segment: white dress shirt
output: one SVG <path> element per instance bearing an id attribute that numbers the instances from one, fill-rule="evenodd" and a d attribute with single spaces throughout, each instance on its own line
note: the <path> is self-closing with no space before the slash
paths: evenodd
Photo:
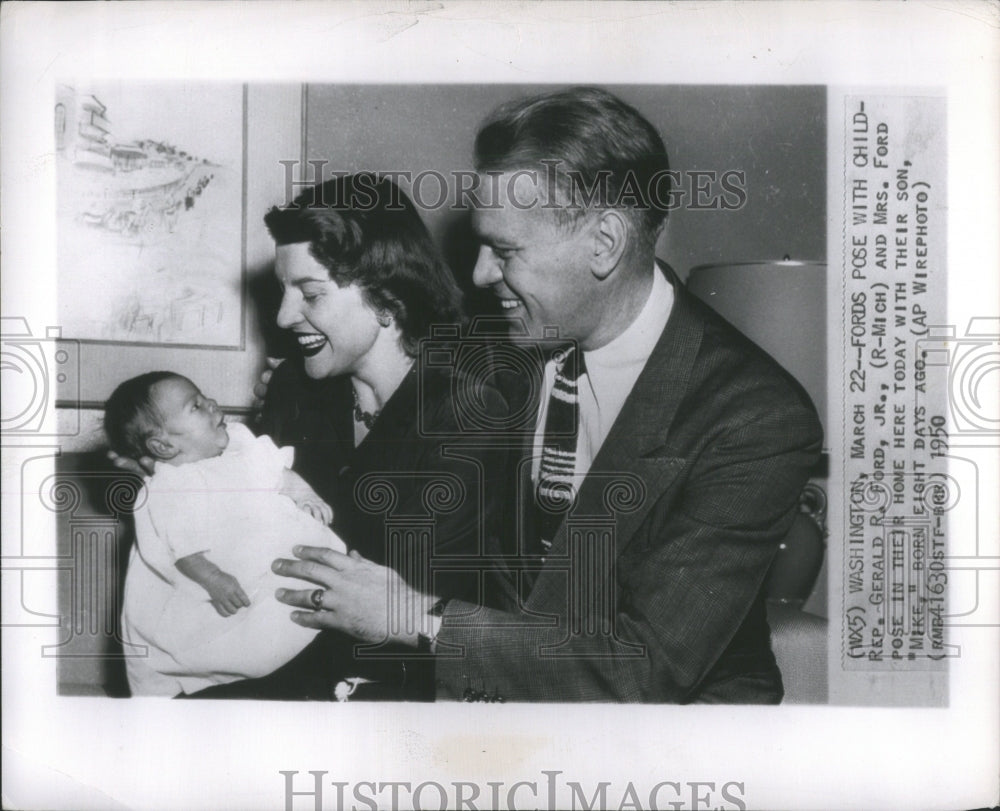
<path id="1" fill-rule="evenodd" d="M 638 316 L 620 335 L 604 346 L 584 353 L 586 372 L 578 381 L 580 424 L 576 451 L 574 487 L 578 490 L 662 333 L 672 309 L 674 298 L 673 288 L 660 269 L 654 265 L 652 287 L 648 298 Z M 549 399 L 554 382 L 555 362 L 550 360 L 545 367 L 542 395 L 534 438 L 532 475 L 533 481 L 537 482 L 544 437 L 544 429 Z"/>

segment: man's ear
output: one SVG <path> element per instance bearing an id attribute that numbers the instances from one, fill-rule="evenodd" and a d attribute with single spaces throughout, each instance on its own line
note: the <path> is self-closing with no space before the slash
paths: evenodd
<path id="1" fill-rule="evenodd" d="M 167 439 L 157 436 L 146 438 L 146 447 L 150 454 L 155 458 L 161 460 L 167 460 L 177 455 L 179 449 L 175 448 Z"/>
<path id="2" fill-rule="evenodd" d="M 594 241 L 593 255 L 591 259 L 591 267 L 593 275 L 601 280 L 606 279 L 619 265 L 626 251 L 631 233 L 631 224 L 623 213 L 615 209 L 607 209 L 600 212 L 594 225 L 593 235 Z"/>

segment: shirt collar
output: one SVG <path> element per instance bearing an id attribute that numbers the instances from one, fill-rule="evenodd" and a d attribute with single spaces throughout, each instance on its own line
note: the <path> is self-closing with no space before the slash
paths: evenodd
<path id="1" fill-rule="evenodd" d="M 617 337 L 602 347 L 584 353 L 587 372 L 596 396 L 607 390 L 606 385 L 616 386 L 620 375 L 616 373 L 635 364 L 644 365 L 651 354 L 668 320 L 674 301 L 673 287 L 659 268 L 654 263 L 653 274 L 653 283 L 647 300 L 636 319 Z"/>

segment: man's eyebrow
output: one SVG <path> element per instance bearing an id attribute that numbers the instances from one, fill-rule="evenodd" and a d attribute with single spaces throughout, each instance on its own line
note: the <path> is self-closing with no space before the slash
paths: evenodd
<path id="1" fill-rule="evenodd" d="M 311 284 L 322 284 L 332 281 L 329 277 L 324 278 L 318 277 L 307 277 L 305 278 L 299 278 L 286 282 L 279 280 L 279 284 L 282 289 L 290 287 L 301 290 L 305 286 Z"/>

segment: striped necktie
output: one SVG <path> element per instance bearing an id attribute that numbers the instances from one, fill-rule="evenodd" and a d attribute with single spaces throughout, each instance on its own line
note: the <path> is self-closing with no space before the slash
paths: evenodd
<path id="1" fill-rule="evenodd" d="M 543 557 L 547 552 L 562 521 L 575 498 L 574 478 L 579 421 L 579 405 L 578 386 L 579 378 L 586 373 L 582 352 L 571 346 L 556 353 L 555 360 L 555 376 L 548 403 L 536 494 L 537 531 Z"/>

